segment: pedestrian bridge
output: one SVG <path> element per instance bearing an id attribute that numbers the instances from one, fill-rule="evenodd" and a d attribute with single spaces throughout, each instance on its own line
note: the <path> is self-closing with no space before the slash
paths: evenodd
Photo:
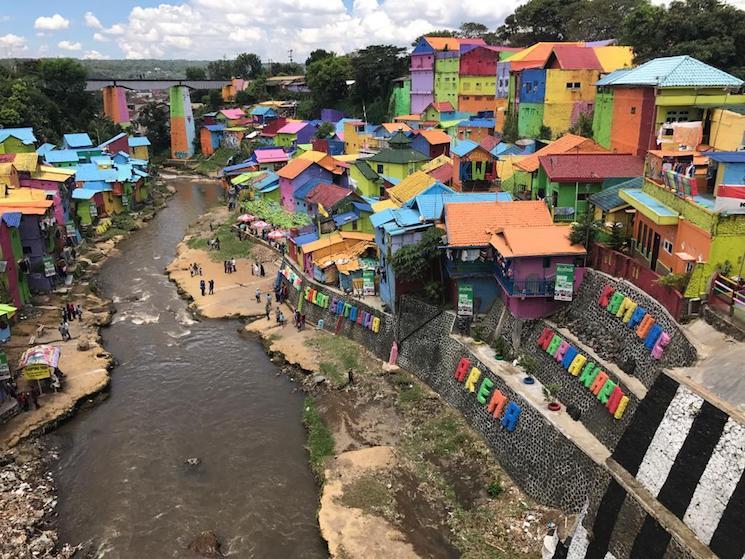
<path id="1" fill-rule="evenodd" d="M 200 80 L 178 79 L 135 79 L 127 78 L 123 79 L 115 78 L 91 78 L 86 81 L 86 91 L 95 91 L 110 87 L 119 87 L 130 90 L 137 91 L 166 90 L 172 87 L 182 86 L 195 90 L 220 89 L 226 85 L 230 85 L 231 80 Z"/>

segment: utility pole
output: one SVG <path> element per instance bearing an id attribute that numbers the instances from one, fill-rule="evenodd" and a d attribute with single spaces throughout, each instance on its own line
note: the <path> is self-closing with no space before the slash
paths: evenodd
<path id="1" fill-rule="evenodd" d="M 293 52 L 294 52 L 292 48 L 291 47 L 288 51 L 288 53 L 289 63 L 292 64 L 293 60 Z"/>

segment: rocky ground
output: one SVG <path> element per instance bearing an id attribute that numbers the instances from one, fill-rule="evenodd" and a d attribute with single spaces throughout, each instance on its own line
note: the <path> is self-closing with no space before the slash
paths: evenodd
<path id="1" fill-rule="evenodd" d="M 278 326 L 273 312 L 269 320 L 261 317 L 264 308 L 253 300 L 254 283 L 267 293 L 275 276 L 277 256 L 255 241 L 238 262 L 239 271 L 257 255 L 271 271 L 265 284 L 255 280 L 241 297 L 234 296 L 243 286 L 233 287 L 230 283 L 244 284 L 253 278 L 224 276 L 229 285 L 212 296 L 200 296 L 197 281 L 188 274 L 188 262 L 202 263 L 206 271 L 214 260 L 220 265 L 221 256 L 199 246 L 228 215 L 223 208 L 207 214 L 193 227 L 168 270 L 184 297 L 192 299 L 194 308 L 206 317 L 241 316 L 250 320 L 243 333 L 260 339 L 273 360 L 308 394 L 304 409 L 310 464 L 322 486 L 319 510 L 319 527 L 333 557 L 346 558 L 379 556 L 402 557 L 539 558 L 547 523 L 556 522 L 563 537 L 574 522 L 560 511 L 536 505 L 500 469 L 481 439 L 440 397 L 408 372 L 384 364 L 360 346 L 346 338 L 308 328 L 300 332 L 291 325 Z M 284 305 L 284 315 L 292 317 L 292 309 Z"/>
<path id="2" fill-rule="evenodd" d="M 55 525 L 57 498 L 51 471 L 58 454 L 42 439 L 34 437 L 52 429 L 82 406 L 92 404 L 96 395 L 105 391 L 109 383 L 109 370 L 113 365 L 112 358 L 101 345 L 99 329 L 111 320 L 113 309 L 111 302 L 98 296 L 96 274 L 120 241 L 152 219 L 173 192 L 159 180 L 153 190 L 154 203 L 130 219 L 120 221 L 122 228 L 112 228 L 99 240 L 82 247 L 78 257 L 73 285 L 34 299 L 34 305 L 20 310 L 18 322 L 12 326 L 13 335 L 5 347 L 12 368 L 25 349 L 41 342 L 62 347 L 60 368 L 66 375 L 65 389 L 57 394 L 41 395 L 40 408 L 19 414 L 0 427 L 0 552 L 0 559 L 33 558 L 65 559 L 73 556 L 78 548 L 59 543 Z M 72 341 L 62 342 L 57 327 L 61 319 L 61 307 L 67 303 L 82 304 L 84 320 L 71 322 Z M 39 332 L 39 325 L 44 325 L 43 332 Z"/>

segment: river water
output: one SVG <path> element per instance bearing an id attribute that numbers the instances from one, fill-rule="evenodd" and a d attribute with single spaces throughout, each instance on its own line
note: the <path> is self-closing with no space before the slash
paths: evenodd
<path id="1" fill-rule="evenodd" d="M 61 539 L 72 543 L 90 542 L 100 558 L 142 558 L 193 557 L 185 548 L 201 530 L 215 529 L 228 556 L 265 558 L 322 557 L 326 555 L 316 526 L 317 492 L 304 449 L 305 435 L 301 422 L 302 395 L 293 391 L 294 384 L 269 361 L 259 343 L 238 337 L 238 321 L 193 321 L 173 286 L 163 273 L 189 223 L 219 199 L 218 185 L 178 178 L 169 180 L 179 191 L 150 224 L 119 245 L 121 255 L 110 258 L 99 277 L 103 293 L 114 300 L 117 309 L 112 326 L 103 330 L 105 346 L 119 362 L 113 372 L 110 398 L 89 411 L 80 414 L 51 435 L 62 449 L 56 478 L 60 495 L 59 511 Z M 200 457 L 201 465 L 194 469 L 183 462 L 188 457 Z"/>

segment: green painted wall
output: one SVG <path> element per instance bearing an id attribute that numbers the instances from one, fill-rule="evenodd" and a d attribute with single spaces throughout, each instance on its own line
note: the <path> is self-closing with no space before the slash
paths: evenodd
<path id="1" fill-rule="evenodd" d="M 375 231 L 369 218 L 371 214 L 363 213 L 360 215 L 360 219 L 356 220 L 357 228 L 358 229 L 354 229 L 352 222 L 346 223 L 341 226 L 339 230 L 346 232 L 357 232 L 362 233 L 375 234 Z"/>
<path id="2" fill-rule="evenodd" d="M 350 178 L 355 181 L 357 191 L 363 196 L 376 198 L 380 196 L 380 186 L 374 181 L 368 179 L 362 175 L 355 165 L 351 165 L 350 168 Z"/>
<path id="3" fill-rule="evenodd" d="M 291 147 L 294 141 L 296 141 L 296 135 L 294 134 L 278 133 L 274 139 L 274 144 L 279 147 L 279 146 L 284 147 Z"/>
<path id="4" fill-rule="evenodd" d="M 25 145 L 18 139 L 10 135 L 4 142 L 0 143 L 0 154 L 19 153 L 29 153 L 35 151 L 35 145 Z"/>
<path id="5" fill-rule="evenodd" d="M 610 150 L 611 142 L 611 134 L 613 110 L 613 96 L 612 92 L 597 92 L 595 100 L 593 119 L 593 137 L 596 142 Z"/>
<path id="6" fill-rule="evenodd" d="M 535 103 L 525 103 L 521 102 L 519 106 L 518 123 L 518 135 L 522 138 L 538 138 L 543 121 L 544 104 Z"/>
<path id="7" fill-rule="evenodd" d="M 435 60 L 435 101 L 439 102 L 450 101 L 453 107 L 457 109 L 458 105 L 459 69 L 459 57 L 441 59 Z"/>
<path id="8" fill-rule="evenodd" d="M 80 224 L 84 226 L 88 226 L 92 224 L 92 219 L 90 213 L 90 200 L 77 200 L 77 210 L 76 212 L 80 221 Z"/>
<path id="9" fill-rule="evenodd" d="M 403 82 L 402 87 L 394 87 L 391 94 L 390 109 L 392 116 L 408 115 L 411 111 L 410 94 L 411 96 L 411 83 L 409 79 Z"/>
<path id="10" fill-rule="evenodd" d="M 382 163 L 373 161 L 369 161 L 370 166 L 380 175 L 384 175 L 389 177 L 401 179 L 402 180 L 421 168 L 425 162 L 407 163 L 402 164 L 394 163 Z M 382 165 L 382 170 L 379 170 L 379 165 Z M 379 196 L 379 190 L 378 192 L 375 196 Z"/>
<path id="11" fill-rule="evenodd" d="M 9 230 L 13 256 L 17 262 L 23 258 L 23 251 L 22 242 L 19 230 L 15 227 L 11 227 Z M 18 270 L 18 284 L 19 294 L 23 302 L 26 303 L 30 302 L 31 298 L 31 294 L 27 279 L 26 274 Z"/>
<path id="12" fill-rule="evenodd" d="M 665 190 L 649 180 L 645 180 L 643 185 L 642 190 L 676 211 L 689 221 L 713 235 L 717 221 L 716 215 L 699 205 L 681 198 L 670 191 Z"/>

